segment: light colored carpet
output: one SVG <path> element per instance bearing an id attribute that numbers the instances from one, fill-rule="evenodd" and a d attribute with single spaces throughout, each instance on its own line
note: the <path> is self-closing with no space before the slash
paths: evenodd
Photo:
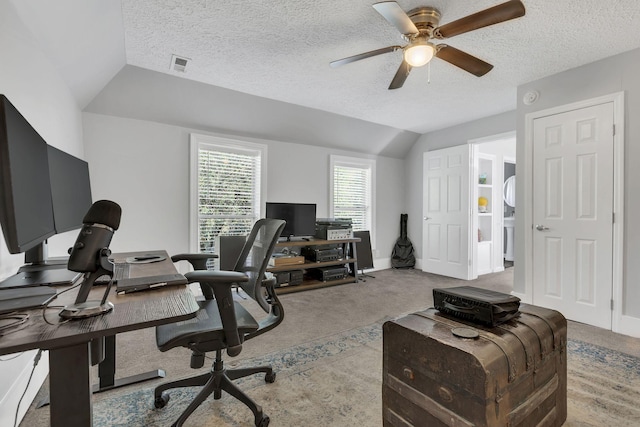
<path id="1" fill-rule="evenodd" d="M 246 366 L 272 364 L 277 372 L 277 382 L 266 385 L 261 374 L 241 381 L 241 388 L 260 403 L 272 420 L 270 426 L 381 426 L 382 321 L 370 325 L 286 349 L 241 363 Z M 640 359 L 580 341 L 568 341 L 568 418 L 565 426 L 627 426 L 640 425 L 640 408 L 636 405 L 640 400 Z M 117 426 L 169 426 L 199 391 L 198 387 L 171 391 L 170 403 L 164 409 L 153 409 L 153 388 L 147 388 L 102 401 L 95 405 L 94 425 L 98 427 Z M 188 420 L 187 426 L 253 426 L 253 416 L 247 408 L 227 395 L 220 400 L 208 399 Z"/>
<path id="2" fill-rule="evenodd" d="M 500 273 L 485 275 L 474 281 L 463 281 L 412 270 L 385 270 L 371 273 L 377 278 L 363 282 L 281 296 L 285 309 L 285 320 L 279 327 L 245 344 L 241 355 L 225 365 L 251 366 L 254 360 L 266 357 L 275 362 L 277 381 L 267 385 L 261 376 L 243 380 L 242 388 L 262 406 L 271 419 L 271 426 L 382 426 L 381 389 L 382 355 L 380 326 L 382 321 L 433 306 L 432 288 L 470 285 L 506 292 L 512 289 L 513 267 Z M 640 426 L 636 405 L 624 402 L 639 402 L 640 340 L 570 321 L 568 327 L 569 348 L 570 426 Z M 161 367 L 167 371 L 167 378 L 129 386 L 94 395 L 95 426 L 129 425 L 148 426 L 170 426 L 198 390 L 172 391 L 169 406 L 160 410 L 153 409 L 153 388 L 162 382 L 206 372 L 206 368 L 195 370 L 189 368 L 189 350 L 177 349 L 162 353 L 157 350 L 153 328 L 117 335 L 117 378 Z M 211 398 L 187 421 L 186 426 L 253 426 L 252 412 L 225 394 L 219 402 Z M 31 407 L 20 426 L 41 427 L 49 425 L 49 410 Z M 40 393 L 40 398 L 49 392 L 46 382 Z M 247 302 L 247 307 L 255 312 L 255 308 Z"/>

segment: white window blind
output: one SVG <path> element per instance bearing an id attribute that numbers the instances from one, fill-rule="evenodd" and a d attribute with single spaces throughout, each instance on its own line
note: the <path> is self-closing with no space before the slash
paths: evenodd
<path id="1" fill-rule="evenodd" d="M 375 162 L 371 160 L 354 158 L 347 158 L 340 156 L 331 156 L 332 175 L 331 192 L 331 210 L 333 218 L 351 218 L 354 231 L 367 230 L 372 231 L 374 206 L 373 187 L 373 177 Z"/>
<path id="2" fill-rule="evenodd" d="M 197 232 L 198 252 L 215 252 L 216 237 L 222 235 L 248 235 L 253 225 L 260 217 L 262 186 L 263 148 L 252 148 L 240 143 L 236 144 L 219 140 L 214 143 L 202 141 L 208 137 L 198 136 L 197 141 Z"/>

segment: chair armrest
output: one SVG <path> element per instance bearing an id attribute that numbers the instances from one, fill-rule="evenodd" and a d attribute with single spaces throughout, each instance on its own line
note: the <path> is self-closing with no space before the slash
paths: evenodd
<path id="1" fill-rule="evenodd" d="M 184 261 L 188 261 L 192 265 L 195 270 L 207 270 L 206 264 L 209 259 L 219 258 L 217 254 L 209 253 L 191 253 L 187 254 L 178 254 L 171 257 L 172 262 Z"/>
<path id="2" fill-rule="evenodd" d="M 213 287 L 210 285 L 217 282 L 223 286 L 228 286 L 230 289 L 233 284 L 248 281 L 248 276 L 241 272 L 214 270 L 197 270 L 184 274 L 189 283 L 199 282 L 201 290 L 205 299 L 210 300 L 214 298 Z"/>
<path id="3" fill-rule="evenodd" d="M 245 282 L 249 280 L 248 276 L 242 272 L 228 271 L 215 271 L 199 270 L 184 274 L 190 283 L 195 282 L 199 282 L 204 294 L 207 299 L 215 298 L 222 323 L 227 347 L 227 354 L 232 357 L 237 356 L 242 350 L 242 340 L 238 331 L 235 309 L 232 292 L 232 285 L 239 282 Z"/>

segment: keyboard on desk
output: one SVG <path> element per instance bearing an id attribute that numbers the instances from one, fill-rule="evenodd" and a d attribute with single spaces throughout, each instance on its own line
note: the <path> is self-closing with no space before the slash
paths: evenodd
<path id="1" fill-rule="evenodd" d="M 4 289 L 0 290 L 0 314 L 8 313 L 14 311 L 39 307 L 41 307 L 56 294 L 55 289 L 44 286 L 40 286 L 38 287 L 28 287 L 13 289 Z"/>
<path id="2" fill-rule="evenodd" d="M 119 294 L 135 292 L 158 288 L 160 287 L 176 285 L 183 285 L 188 283 L 187 279 L 181 274 L 176 273 L 171 274 L 119 279 L 116 284 L 116 292 Z"/>
<path id="3" fill-rule="evenodd" d="M 130 273 L 130 264 L 123 262 L 114 263 L 113 277 L 112 278 L 115 284 L 119 280 L 128 278 Z M 102 285 L 106 285 L 112 280 L 107 274 L 98 278 L 93 284 L 97 286 Z"/>
<path id="4" fill-rule="evenodd" d="M 116 280 L 124 279 L 129 278 L 130 268 L 130 264 L 125 262 L 117 262 L 119 263 L 114 263 L 114 272 L 113 279 Z"/>

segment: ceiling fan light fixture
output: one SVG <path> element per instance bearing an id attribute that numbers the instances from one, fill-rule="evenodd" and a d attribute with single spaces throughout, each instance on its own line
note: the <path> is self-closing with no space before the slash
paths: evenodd
<path id="1" fill-rule="evenodd" d="M 404 59 L 407 63 L 413 67 L 420 67 L 425 65 L 433 58 L 435 51 L 435 46 L 431 43 L 424 41 L 419 41 L 414 43 L 410 46 L 404 51 Z"/>

